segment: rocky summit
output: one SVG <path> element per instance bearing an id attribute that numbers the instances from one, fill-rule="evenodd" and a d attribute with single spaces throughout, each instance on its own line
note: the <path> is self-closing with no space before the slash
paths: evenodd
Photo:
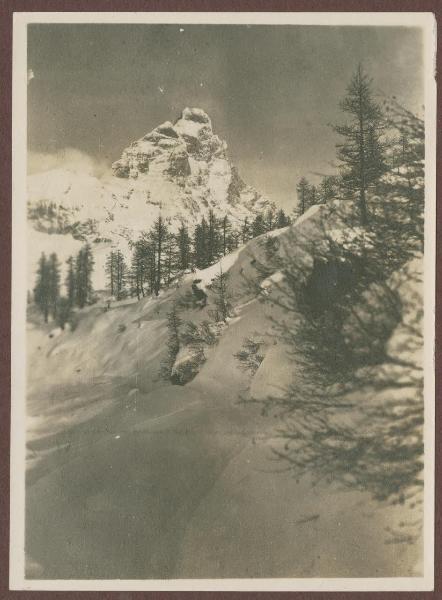
<path id="1" fill-rule="evenodd" d="M 120 158 L 112 166 L 112 173 L 108 173 L 99 178 L 67 167 L 29 176 L 28 186 L 31 214 L 35 217 L 35 206 L 55 204 L 54 211 L 59 223 L 61 210 L 64 221 L 71 214 L 73 220 L 82 222 L 92 218 L 100 236 L 111 239 L 116 235 L 128 235 L 133 231 L 148 228 L 159 214 L 170 221 L 173 228 L 183 221 L 191 225 L 212 209 L 217 216 L 228 216 L 239 222 L 264 210 L 271 205 L 270 201 L 244 182 L 228 157 L 227 144 L 213 132 L 211 120 L 203 110 L 196 108 L 185 108 L 178 120 L 173 123 L 166 121 L 124 149 Z M 49 223 L 40 218 L 35 224 L 37 229 L 53 233 L 64 233 L 55 221 Z"/>
<path id="2" fill-rule="evenodd" d="M 228 215 L 236 219 L 242 219 L 264 209 L 269 206 L 269 201 L 252 188 L 246 185 L 228 158 L 226 142 L 220 139 L 213 131 L 210 117 L 200 108 L 185 108 L 174 124 L 168 121 L 160 125 L 125 149 L 121 157 L 112 166 L 114 176 L 127 180 L 132 183 L 133 189 L 143 190 L 150 201 L 159 201 L 159 207 L 165 214 L 173 219 L 179 212 L 179 219 L 192 222 L 210 209 L 221 216 Z"/>
<path id="3" fill-rule="evenodd" d="M 160 125 L 124 150 L 121 159 L 112 164 L 115 176 L 137 178 L 140 174 L 144 174 L 156 166 L 160 170 L 175 177 L 185 177 L 192 174 L 197 175 L 203 170 L 201 162 L 206 165 L 216 159 L 227 160 L 227 144 L 213 133 L 211 121 L 209 117 L 203 110 L 194 108 L 185 108 L 180 117 L 173 125 L 169 120 Z"/>
<path id="4" fill-rule="evenodd" d="M 71 254 L 74 246 L 87 241 L 92 243 L 98 267 L 111 246 L 118 247 L 128 256 L 130 243 L 143 231 L 148 230 L 161 213 L 172 231 L 176 231 L 182 222 L 192 227 L 212 210 L 217 218 L 228 216 L 233 226 L 240 228 L 246 217 L 250 222 L 256 214 L 264 212 L 273 205 L 269 200 L 244 182 L 228 157 L 227 143 L 214 134 L 210 117 L 200 108 L 186 108 L 175 122 L 166 121 L 124 149 L 120 158 L 112 164 L 112 169 L 100 177 L 69 164 L 64 167 L 30 175 L 28 179 L 29 235 L 35 251 L 33 258 L 56 247 L 61 260 Z M 28 267 L 31 274 L 35 269 L 35 260 Z"/>

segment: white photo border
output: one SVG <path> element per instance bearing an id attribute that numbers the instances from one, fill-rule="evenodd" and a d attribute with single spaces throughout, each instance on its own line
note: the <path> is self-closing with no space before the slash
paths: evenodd
<path id="1" fill-rule="evenodd" d="M 311 12 L 301 13 L 277 12 L 15 12 L 13 22 L 12 153 L 12 249 L 11 326 L 11 423 L 10 484 L 10 564 L 9 582 L 11 590 L 104 591 L 379 591 L 431 591 L 434 587 L 434 542 L 435 366 L 434 357 L 435 343 L 436 187 L 436 18 L 430 12 L 361 12 Z M 25 578 L 25 524 L 25 423 L 26 369 L 24 349 L 26 345 L 25 323 L 26 319 L 26 251 L 27 95 L 27 26 L 34 23 L 94 24 L 217 24 L 357 26 L 388 26 L 421 27 L 424 39 L 425 148 L 425 181 L 424 334 L 425 459 L 424 474 L 424 573 L 423 577 L 393 578 L 193 579 L 145 580 L 43 580 Z"/>

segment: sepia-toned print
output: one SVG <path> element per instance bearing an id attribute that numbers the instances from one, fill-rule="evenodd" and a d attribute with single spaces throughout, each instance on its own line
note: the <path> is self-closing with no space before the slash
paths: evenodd
<path id="1" fill-rule="evenodd" d="M 434 144 L 431 16 L 397 14 L 384 24 L 379 15 L 358 21 L 288 15 L 278 23 L 262 15 L 228 16 L 142 15 L 122 19 L 117 13 L 73 20 L 61 13 L 20 21 L 23 58 L 17 61 L 16 125 L 21 104 L 28 139 L 16 130 L 14 224 L 16 282 L 13 287 L 13 364 L 13 495 L 17 499 L 11 536 L 12 586 L 33 589 L 123 589 L 121 580 L 133 582 L 127 589 L 319 589 L 430 589 L 432 578 L 432 416 Z"/>

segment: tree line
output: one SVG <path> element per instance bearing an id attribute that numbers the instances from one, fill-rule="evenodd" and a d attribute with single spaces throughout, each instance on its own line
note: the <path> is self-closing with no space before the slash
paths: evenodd
<path id="1" fill-rule="evenodd" d="M 258 213 L 252 221 L 246 217 L 240 227 L 234 227 L 228 216 L 217 218 L 212 210 L 192 230 L 183 222 L 177 232 L 173 233 L 168 222 L 160 215 L 149 230 L 142 233 L 137 240 L 131 242 L 132 256 L 129 265 L 120 249 L 112 250 L 107 258 L 105 267 L 110 294 L 118 301 L 129 295 L 139 299 L 147 294 L 158 295 L 161 289 L 168 286 L 178 274 L 186 271 L 205 268 L 215 263 L 222 257 L 251 239 L 274 229 L 287 226 L 291 221 L 282 209 L 275 211 L 271 208 L 263 215 Z M 68 270 L 65 281 L 66 295 L 61 294 L 60 263 L 56 253 L 46 254 L 42 252 L 38 265 L 33 298 L 46 323 L 52 318 L 63 328 L 70 319 L 74 308 L 81 308 L 94 302 L 94 293 L 92 282 L 94 263 L 91 245 L 87 242 L 75 257 L 70 256 L 67 261 Z"/>
<path id="2" fill-rule="evenodd" d="M 158 295 L 161 289 L 169 286 L 174 278 L 180 273 L 206 268 L 215 263 L 222 257 L 253 238 L 275 229 L 289 225 L 291 221 L 282 209 L 276 212 L 270 209 L 264 214 L 259 214 L 251 221 L 246 217 L 239 227 L 234 227 L 228 216 L 217 218 L 212 210 L 196 224 L 192 231 L 183 221 L 176 233 L 171 232 L 169 225 L 160 214 L 149 231 L 141 233 L 138 239 L 131 243 L 132 254 L 129 265 L 120 249 L 112 250 L 106 259 L 106 268 L 108 288 L 112 296 L 119 300 L 129 295 L 139 299 L 147 294 Z"/>
<path id="3" fill-rule="evenodd" d="M 36 283 L 34 289 L 34 302 L 42 314 L 46 324 L 52 318 L 63 328 L 71 318 L 74 307 L 82 308 L 94 302 L 94 293 L 92 283 L 92 276 L 94 261 L 90 244 L 85 244 L 80 250 L 75 258 L 70 256 L 67 261 L 68 270 L 65 282 L 66 295 L 61 295 L 60 286 L 61 279 L 60 270 L 60 263 L 56 253 L 51 253 L 48 258 L 43 252 L 40 257 L 37 270 Z"/>

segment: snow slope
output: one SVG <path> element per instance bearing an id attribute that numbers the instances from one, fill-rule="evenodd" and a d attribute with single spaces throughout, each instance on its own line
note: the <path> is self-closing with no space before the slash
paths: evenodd
<path id="1" fill-rule="evenodd" d="M 416 576 L 420 539 L 391 539 L 391 526 L 417 518 L 408 505 L 386 506 L 357 491 L 345 492 L 325 483 L 313 489 L 308 480 L 297 482 L 270 459 L 276 423 L 242 400 L 274 393 L 296 378 L 296 355 L 288 358 L 286 349 L 275 337 L 269 316 L 278 317 L 274 307 L 257 300 L 256 289 L 247 282 L 256 277 L 255 263 L 264 259 L 263 238 L 256 238 L 222 261 L 222 271 L 229 273 L 234 313 L 214 346 L 204 348 L 206 359 L 195 378 L 185 386 L 173 386 L 161 379 L 158 372 L 166 351 L 167 315 L 173 303 L 190 291 L 193 279 L 201 279 L 208 295 L 208 306 L 181 308 L 180 316 L 197 324 L 210 317 L 214 299 L 209 285 L 220 269 L 219 264 L 183 278 L 177 287 L 162 292 L 158 298 L 116 303 L 108 310 L 98 304 L 83 311 L 77 329 L 49 339 L 48 332 L 31 325 L 28 348 L 28 446 L 27 529 L 28 575 L 46 578 L 122 578 L 239 577 Z M 306 235 L 320 239 L 322 207 L 294 225 L 277 232 L 281 252 L 294 252 L 306 260 L 292 239 Z M 264 359 L 254 375 L 239 368 L 235 356 L 246 338 L 260 338 Z M 271 294 L 280 276 L 267 277 L 266 291 Z M 58 373 L 53 385 L 47 373 Z"/>

